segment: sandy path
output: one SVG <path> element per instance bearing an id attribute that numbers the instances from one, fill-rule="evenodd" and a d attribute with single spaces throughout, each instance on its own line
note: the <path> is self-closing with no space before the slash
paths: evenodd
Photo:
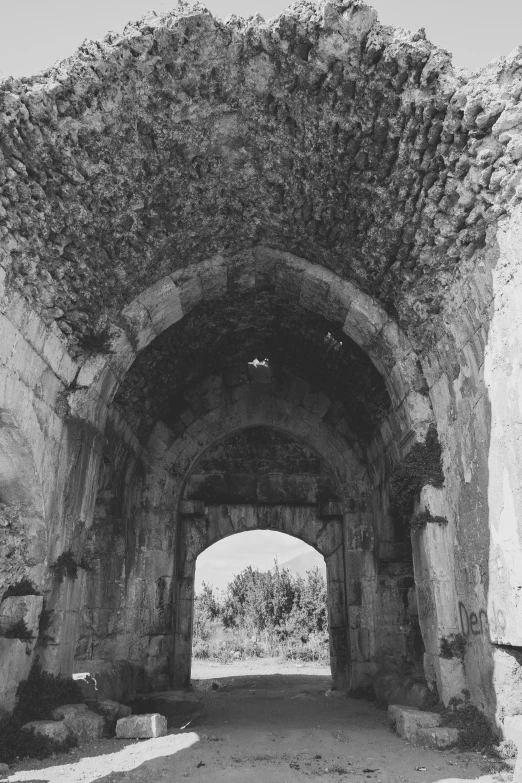
<path id="1" fill-rule="evenodd" d="M 209 676 L 219 684 L 219 690 L 203 690 L 191 695 L 190 707 L 197 717 L 183 733 L 174 728 L 168 737 L 134 743 L 122 748 L 117 740 L 107 741 L 102 751 L 107 755 L 92 755 L 71 765 L 71 757 L 62 757 L 67 768 L 46 761 L 34 766 L 27 764 L 9 777 L 9 781 L 48 781 L 52 783 L 176 783 L 187 779 L 196 783 L 301 783 L 316 780 L 326 783 L 429 783 L 470 780 L 488 783 L 509 778 L 484 776 L 476 762 L 482 760 L 479 756 L 448 751 L 442 752 L 412 747 L 389 731 L 387 713 L 366 702 L 350 699 L 342 694 L 325 695 L 331 684 L 330 676 L 312 666 L 299 669 L 292 663 L 290 672 L 267 674 L 275 665 L 265 662 L 240 662 L 239 666 L 225 667 L 229 677 L 221 678 L 223 668 L 213 663 L 195 667 L 194 675 Z"/>

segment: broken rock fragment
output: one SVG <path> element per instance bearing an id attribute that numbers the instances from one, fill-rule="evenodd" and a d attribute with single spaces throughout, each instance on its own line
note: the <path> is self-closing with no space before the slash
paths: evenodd
<path id="1" fill-rule="evenodd" d="M 165 717 L 158 713 L 136 715 L 119 719 L 116 725 L 116 738 L 153 738 L 163 736 L 167 734 L 167 722 Z"/>

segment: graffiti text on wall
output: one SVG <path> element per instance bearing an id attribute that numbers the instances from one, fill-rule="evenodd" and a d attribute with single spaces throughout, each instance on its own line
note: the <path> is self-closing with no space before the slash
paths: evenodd
<path id="1" fill-rule="evenodd" d="M 487 613 L 483 608 L 477 612 L 469 612 L 463 602 L 460 600 L 458 605 L 459 611 L 459 616 L 462 634 L 467 638 L 471 636 L 489 635 L 489 625 Z M 502 610 L 497 610 L 493 608 L 492 616 L 493 632 L 496 635 L 505 631 L 506 625 L 505 615 Z"/>

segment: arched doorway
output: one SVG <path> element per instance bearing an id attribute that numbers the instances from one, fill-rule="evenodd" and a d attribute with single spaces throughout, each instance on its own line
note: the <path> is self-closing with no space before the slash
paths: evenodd
<path id="1" fill-rule="evenodd" d="M 172 667 L 174 682 L 180 686 L 187 686 L 190 681 L 195 568 L 197 557 L 211 545 L 229 536 L 251 530 L 270 530 L 283 532 L 306 542 L 325 557 L 327 575 L 331 670 L 336 687 L 345 687 L 350 680 L 350 662 L 348 648 L 348 616 L 346 604 L 343 511 L 342 492 L 331 468 L 314 451 L 286 433 L 267 427 L 258 426 L 242 430 L 218 442 L 205 451 L 196 462 L 186 480 L 180 506 L 180 527 L 177 542 L 178 572 L 175 616 L 177 620 Z"/>
<path id="2" fill-rule="evenodd" d="M 195 569 L 191 681 L 219 676 L 215 669 L 227 673 L 231 664 L 237 674 L 258 663 L 263 667 L 268 665 L 273 672 L 307 664 L 314 670 L 329 664 L 328 610 L 326 561 L 319 552 L 301 540 L 280 531 L 254 529 L 229 536 L 211 545 L 198 556 Z"/>

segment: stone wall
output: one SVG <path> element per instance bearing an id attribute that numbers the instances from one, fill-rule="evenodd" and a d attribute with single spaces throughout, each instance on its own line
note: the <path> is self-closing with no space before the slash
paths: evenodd
<path id="1" fill-rule="evenodd" d="M 47 669 L 66 672 L 89 661 L 118 671 L 119 688 L 166 687 L 175 677 L 177 622 L 188 616 L 175 613 L 182 556 L 179 509 L 186 488 L 196 491 L 196 463 L 207 449 L 248 427 L 271 427 L 318 454 L 342 504 L 344 619 L 352 666 L 362 684 L 398 655 L 418 674 L 421 655 L 426 675 L 446 701 L 466 687 L 475 703 L 496 721 L 517 709 L 522 619 L 518 580 L 522 547 L 519 507 L 519 298 L 522 132 L 520 49 L 473 75 L 452 69 L 450 56 L 417 34 L 380 25 L 373 10 L 357 0 L 295 5 L 271 22 L 235 19 L 223 24 L 198 7 L 148 17 L 99 43 L 86 43 L 70 59 L 34 78 L 3 81 L 0 94 L 0 590 L 29 577 L 53 614 L 48 639 L 35 647 Z M 399 466 L 435 426 L 442 449 L 443 482 L 417 489 L 414 510 L 427 524 L 412 531 L 393 522 L 390 491 Z M 80 565 L 77 578 L 58 580 L 52 567 L 65 552 Z M 459 634 L 465 639 L 464 661 L 441 657 L 441 645 Z M 318 484 L 308 477 L 308 500 L 319 506 Z M 302 504 L 298 479 L 283 489 Z M 257 478 L 252 508 L 263 501 Z M 13 658 L 11 690 L 21 671 Z"/>

